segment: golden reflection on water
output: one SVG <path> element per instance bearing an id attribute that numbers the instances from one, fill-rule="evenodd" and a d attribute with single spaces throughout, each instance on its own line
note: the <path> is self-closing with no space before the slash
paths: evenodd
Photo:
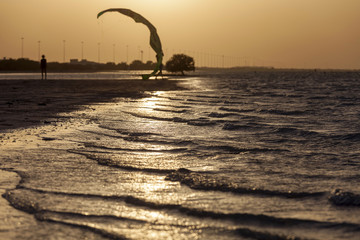
<path id="1" fill-rule="evenodd" d="M 142 99 L 139 103 L 139 108 L 143 108 L 149 110 L 147 111 L 152 111 L 153 109 L 157 107 L 161 100 L 163 100 L 162 98 L 156 97 L 165 93 L 164 91 L 157 91 L 152 93 L 153 96 L 151 97 L 146 98 Z"/>
<path id="2" fill-rule="evenodd" d="M 146 195 L 150 195 L 161 191 L 161 192 L 165 190 L 170 188 L 169 184 L 168 184 L 164 182 L 154 182 L 150 183 L 138 183 L 142 186 L 138 186 L 143 190 Z"/>
<path id="3" fill-rule="evenodd" d="M 147 176 L 148 183 L 136 180 L 132 183 L 134 188 L 141 192 L 141 198 L 147 201 L 164 204 L 169 203 L 170 198 L 172 202 L 180 202 L 185 200 L 173 193 L 179 191 L 180 184 L 174 182 L 166 181 L 164 176 L 155 175 L 153 176 Z M 171 117 L 169 113 L 157 110 L 162 108 L 164 101 L 163 95 L 167 93 L 163 91 L 151 92 L 151 96 L 138 101 L 135 107 L 140 114 L 149 118 L 144 121 L 140 118 L 141 128 L 140 132 L 148 132 L 156 134 L 165 132 L 168 127 L 168 122 L 159 120 L 155 118 L 166 118 L 167 116 Z M 147 237 L 151 239 L 156 239 L 171 238 L 171 235 L 178 235 L 178 233 L 174 233 L 175 230 L 164 224 L 168 222 L 177 223 L 180 221 L 176 216 L 172 216 L 164 212 L 150 209 L 139 209 L 133 212 L 134 218 L 148 221 L 154 223 L 161 223 L 163 229 L 152 229 L 154 226 L 142 230 L 147 232 Z M 177 168 L 176 163 L 173 158 L 174 156 L 161 151 L 174 148 L 174 146 L 161 145 L 157 144 L 146 143 L 143 147 L 147 149 L 151 149 L 154 152 L 148 152 L 138 153 L 139 160 L 138 164 L 147 168 L 166 168 L 170 169 Z M 154 137 L 156 142 L 157 136 L 147 136 L 150 141 Z M 136 233 L 133 233 L 132 237 L 137 237 Z M 134 159 L 129 158 L 129 161 L 133 161 Z"/>
<path id="4" fill-rule="evenodd" d="M 166 120 L 170 119 L 174 116 L 171 113 L 167 112 L 163 105 L 165 101 L 163 96 L 167 93 L 163 91 L 155 91 L 157 92 L 152 92 L 150 97 L 144 98 L 135 103 L 137 104 L 133 106 L 132 111 L 137 112 L 139 117 L 134 121 L 141 123 L 141 132 L 147 132 L 153 134 L 160 134 L 164 132 L 168 132 L 172 126 L 170 126 Z M 155 151 L 157 150 L 162 151 L 170 148 L 168 146 L 164 146 L 157 144 L 153 144 L 150 148 Z"/>

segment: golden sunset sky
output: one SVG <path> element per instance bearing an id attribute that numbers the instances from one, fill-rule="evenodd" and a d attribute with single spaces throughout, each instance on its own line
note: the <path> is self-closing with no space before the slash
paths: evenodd
<path id="1" fill-rule="evenodd" d="M 141 50 L 143 60 L 155 60 L 155 53 L 149 48 L 149 32 L 145 25 L 135 23 L 132 19 L 117 13 L 108 13 L 99 19 L 95 18 L 98 12 L 110 8 L 129 8 L 147 18 L 157 29 L 162 42 L 166 61 L 172 54 L 181 52 L 194 57 L 197 65 L 222 66 L 223 55 L 226 66 L 243 65 L 261 65 L 294 68 L 337 68 L 360 69 L 360 0 L 180 0 L 63 0 L 59 1 L 49 0 L 0 0 L 1 13 L 0 18 L 0 58 L 18 58 L 23 56 L 34 60 L 38 60 L 39 50 L 47 57 L 48 61 L 63 61 L 65 48 L 65 60 L 82 57 L 82 45 L 83 47 L 83 57 L 90 61 L 108 62 L 115 58 L 115 62 L 130 61 L 141 58 Z"/>

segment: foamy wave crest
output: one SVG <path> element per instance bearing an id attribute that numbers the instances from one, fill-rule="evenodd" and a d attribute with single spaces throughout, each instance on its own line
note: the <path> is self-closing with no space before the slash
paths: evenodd
<path id="1" fill-rule="evenodd" d="M 295 115 L 301 115 L 305 113 L 304 111 L 299 111 L 283 110 L 275 109 L 271 109 L 269 110 L 261 110 L 260 112 L 264 113 L 280 115 L 290 116 Z"/>
<path id="2" fill-rule="evenodd" d="M 15 191 L 8 191 L 4 196 L 15 208 L 34 215 L 35 219 L 42 221 L 61 223 L 89 230 L 110 239 L 128 239 L 126 235 L 129 232 L 113 231 L 106 226 L 121 226 L 126 227 L 130 224 L 134 229 L 142 229 L 146 230 L 145 226 L 151 225 L 151 229 L 159 229 L 163 230 L 164 226 L 163 222 L 152 222 L 133 217 L 112 215 L 110 214 L 93 214 L 86 212 L 59 211 L 44 208 L 39 206 L 38 202 L 34 205 L 32 197 L 27 198 Z M 120 201 L 124 202 L 134 207 L 145 207 L 159 212 L 171 210 L 171 212 L 177 211 L 178 213 L 182 214 L 182 218 L 189 218 L 191 224 L 177 224 L 172 226 L 175 230 L 184 233 L 189 232 L 194 233 L 194 227 L 191 223 L 191 218 L 198 218 L 227 219 L 239 223 L 256 224 L 260 223 L 273 226 L 292 226 L 302 224 L 313 224 L 329 226 L 319 222 L 290 219 L 284 219 L 263 215 L 241 214 L 242 213 L 232 214 L 228 214 L 205 211 L 197 209 L 186 208 L 180 205 L 164 204 L 160 204 L 129 196 L 105 196 L 93 195 L 71 194 L 56 192 L 47 192 L 28 189 L 41 194 L 54 194 L 54 196 L 67 196 L 65 197 L 103 199 L 107 201 L 112 201 L 116 204 Z M 215 234 L 225 236 L 239 236 L 254 239 L 277 239 L 281 240 L 294 239 L 301 239 L 296 237 L 256 230 L 250 228 L 228 228 L 212 226 L 195 226 L 202 233 L 209 231 L 206 236 L 202 235 L 205 239 L 209 239 L 209 234 Z M 143 232 L 143 236 L 145 239 L 148 234 Z"/>
<path id="3" fill-rule="evenodd" d="M 336 189 L 332 195 L 331 197 L 330 195 L 329 201 L 336 205 L 341 206 L 355 206 L 360 207 L 360 194 L 356 194 L 351 192 L 345 192 L 339 189 Z"/>
<path id="4" fill-rule="evenodd" d="M 224 111 L 228 112 L 235 113 L 250 112 L 254 110 L 244 109 L 229 108 L 225 107 L 221 107 L 218 109 Z"/>
<path id="5" fill-rule="evenodd" d="M 96 213 L 85 211 L 74 211 L 71 208 L 67 209 L 59 210 L 48 205 L 42 204 L 43 194 L 49 197 L 59 200 L 63 198 L 81 200 L 81 198 L 97 201 L 101 200 L 109 202 L 111 201 L 115 204 L 121 204 L 125 203 L 135 211 L 138 207 L 161 212 L 165 212 L 170 215 L 175 214 L 174 217 L 187 218 L 192 222 L 193 218 L 220 220 L 229 220 L 238 224 L 247 224 L 246 228 L 243 226 L 235 228 L 225 228 L 213 226 L 207 226 L 203 229 L 199 226 L 202 230 L 213 230 L 218 234 L 234 234 L 253 239 L 301 239 L 294 236 L 287 236 L 280 233 L 268 232 L 257 229 L 252 229 L 252 226 L 274 226 L 278 228 L 298 227 L 305 228 L 335 228 L 358 232 L 360 228 L 358 224 L 343 222 L 334 222 L 320 221 L 308 219 L 284 218 L 261 214 L 241 213 L 225 213 L 194 208 L 190 208 L 179 204 L 169 204 L 151 201 L 131 196 L 125 196 L 111 195 L 107 196 L 92 194 L 57 192 L 26 188 L 19 188 L 12 190 L 8 190 L 2 195 L 13 207 L 31 214 L 38 220 L 63 223 L 86 228 L 101 234 L 112 239 L 123 239 L 120 232 L 114 235 L 112 232 L 108 232 L 108 226 L 114 223 L 118 224 L 121 223 L 129 224 L 139 229 L 146 225 L 150 224 L 154 227 L 158 226 L 162 227 L 165 225 L 161 222 L 153 222 L 127 215 L 121 215 L 105 213 Z M 186 231 L 189 225 L 178 224 L 173 226 Z"/>
<path id="6" fill-rule="evenodd" d="M 351 133 L 353 134 L 348 134 L 335 136 L 336 139 L 345 140 L 356 141 L 360 141 L 360 133 Z"/>
<path id="7" fill-rule="evenodd" d="M 2 196 L 6 199 L 16 208 L 32 214 L 36 214 L 47 212 L 55 212 L 49 209 L 45 209 L 38 200 L 42 194 L 51 194 L 54 196 L 76 198 L 78 199 L 83 198 L 97 200 L 113 201 L 115 203 L 123 202 L 136 207 L 145 207 L 154 210 L 169 211 L 177 211 L 185 216 L 191 216 L 200 218 L 225 219 L 240 223 L 260 223 L 275 226 L 297 226 L 301 224 L 306 224 L 328 226 L 349 227 L 359 231 L 359 225 L 345 222 L 340 223 L 334 222 L 324 222 L 308 219 L 286 218 L 280 218 L 263 214 L 239 213 L 225 213 L 194 208 L 190 208 L 179 204 L 171 204 L 155 202 L 129 195 L 125 196 L 112 195 L 106 196 L 102 195 L 48 191 L 38 189 L 24 188 L 6 191 Z M 102 217 L 106 217 L 118 219 L 124 217 L 120 217 L 112 215 L 92 215 L 86 214 L 85 216 L 94 217 L 92 216 Z M 82 213 L 67 212 L 63 212 L 64 214 L 71 215 L 76 215 Z"/>
<path id="8" fill-rule="evenodd" d="M 217 124 L 215 123 L 217 122 L 205 119 L 191 119 L 193 120 L 188 120 L 187 123 L 188 125 L 199 126 L 209 126 Z"/>
<path id="9" fill-rule="evenodd" d="M 164 137 L 159 134 L 154 133 L 138 132 L 132 132 L 120 129 L 115 129 L 107 127 L 99 126 L 102 128 L 115 131 L 120 135 L 114 135 L 102 133 L 91 131 L 83 131 L 89 133 L 108 137 L 117 139 L 120 138 L 126 141 L 131 142 L 140 142 L 156 144 L 163 145 L 169 145 L 182 146 L 195 144 L 194 142 L 189 140 L 173 139 L 169 139 Z"/>
<path id="10" fill-rule="evenodd" d="M 84 143 L 84 146 L 88 148 L 93 148 L 102 150 L 115 151 L 135 152 L 166 152 L 170 153 L 183 152 L 189 150 L 186 148 L 181 148 L 163 149 L 155 149 L 137 148 L 127 148 L 115 147 L 111 147 L 100 145 L 95 144 L 91 143 Z"/>
<path id="11" fill-rule="evenodd" d="M 225 113 L 211 112 L 209 115 L 209 117 L 218 118 L 223 118 L 231 116 L 238 116 L 238 114 L 232 113 Z"/>
<path id="12" fill-rule="evenodd" d="M 291 134 L 293 135 L 306 137 L 307 136 L 320 136 L 320 134 L 316 132 L 308 130 L 304 130 L 291 127 L 281 127 L 276 130 L 276 133 L 283 134 Z"/>
<path id="13" fill-rule="evenodd" d="M 227 145 L 219 145 L 213 146 L 215 145 L 210 145 L 203 148 L 206 150 L 211 151 L 216 150 L 230 154 L 238 154 L 247 152 L 250 153 L 257 153 L 276 152 L 287 152 L 288 150 L 283 149 L 279 149 L 261 148 L 240 148 Z"/>
<path id="14" fill-rule="evenodd" d="M 184 109 L 182 110 L 175 110 L 167 109 L 157 108 L 152 109 L 155 111 L 167 112 L 174 113 L 184 113 L 189 111 Z"/>
<path id="15" fill-rule="evenodd" d="M 171 181 L 177 181 L 188 186 L 193 189 L 209 191 L 213 191 L 230 192 L 238 194 L 254 194 L 268 196 L 275 196 L 289 198 L 294 198 L 315 197 L 322 196 L 326 193 L 320 192 L 293 192 L 291 191 L 285 192 L 273 190 L 269 190 L 254 188 L 249 188 L 241 186 L 237 184 L 226 181 L 227 180 L 211 176 L 204 173 L 193 172 L 187 169 L 181 168 L 176 171 L 172 172 L 167 175 L 165 179 Z"/>
<path id="16" fill-rule="evenodd" d="M 172 172 L 175 170 L 169 169 L 148 168 L 146 167 L 137 167 L 126 164 L 120 163 L 122 162 L 117 162 L 111 159 L 107 158 L 102 158 L 98 156 L 97 157 L 95 153 L 88 152 L 84 152 L 72 150 L 68 150 L 68 152 L 84 156 L 89 159 L 95 161 L 100 165 L 108 166 L 109 167 L 122 169 L 130 171 L 139 171 L 143 172 L 154 173 L 167 174 Z"/>
<path id="17" fill-rule="evenodd" d="M 127 112 L 125 112 L 135 117 L 149 119 L 160 121 L 179 122 L 183 123 L 187 123 L 188 125 L 199 126 L 209 126 L 217 124 L 217 122 L 216 121 L 212 121 L 208 119 L 204 118 L 192 119 L 186 119 L 178 117 L 168 118 L 152 116 L 143 115 L 135 113 Z"/>
<path id="18" fill-rule="evenodd" d="M 225 123 L 222 129 L 225 130 L 230 130 L 228 131 L 235 130 L 240 130 L 249 128 L 249 126 L 243 125 L 234 124 L 230 123 Z"/>
<path id="19" fill-rule="evenodd" d="M 182 109 L 184 108 L 188 109 L 192 108 L 189 106 L 177 105 L 163 104 L 156 104 L 156 106 L 166 107 L 173 108 L 178 108 Z"/>

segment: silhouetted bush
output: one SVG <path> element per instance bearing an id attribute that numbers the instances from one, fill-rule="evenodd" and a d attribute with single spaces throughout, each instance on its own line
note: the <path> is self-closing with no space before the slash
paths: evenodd
<path id="1" fill-rule="evenodd" d="M 172 56 L 170 60 L 166 62 L 166 70 L 170 72 L 181 72 L 183 76 L 184 75 L 184 71 L 195 71 L 195 66 L 194 59 L 191 57 L 184 54 L 176 54 Z"/>

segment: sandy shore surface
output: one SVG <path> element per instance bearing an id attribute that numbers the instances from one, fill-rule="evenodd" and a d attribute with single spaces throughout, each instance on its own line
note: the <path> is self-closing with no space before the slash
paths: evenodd
<path id="1" fill-rule="evenodd" d="M 33 214 L 18 210 L 9 204 L 5 197 L 7 190 L 21 188 L 21 182 L 27 166 L 22 166 L 22 161 L 32 161 L 39 155 L 54 154 L 51 149 L 62 149 L 57 154 L 68 154 L 65 150 L 67 144 L 62 141 L 54 141 L 52 137 L 59 133 L 63 134 L 91 124 L 90 120 L 81 117 L 82 112 L 96 111 L 97 103 L 105 104 L 110 103 L 116 98 L 139 98 L 147 96 L 147 91 L 160 91 L 179 90 L 178 82 L 169 80 L 144 81 L 140 80 L 49 80 L 45 81 L 37 80 L 0 80 L 0 194 L 4 197 L 0 198 L 0 239 L 48 239 L 51 232 L 51 239 L 103 239 L 99 234 L 80 230 L 71 226 L 65 226 L 54 223 L 47 223 L 36 220 Z M 31 231 L 37 235 L 28 235 Z M 58 231 L 59 227 L 63 231 Z"/>
<path id="2" fill-rule="evenodd" d="M 146 91 L 161 91 L 176 90 L 180 88 L 176 85 L 177 81 L 167 80 L 151 80 L 147 81 L 139 80 L 44 80 L 0 80 L 0 131 L 5 131 L 9 129 L 49 123 L 46 119 L 60 112 L 68 112 L 79 108 L 83 105 L 99 102 L 111 101 L 115 97 L 127 97 L 131 98 L 144 96 Z"/>

